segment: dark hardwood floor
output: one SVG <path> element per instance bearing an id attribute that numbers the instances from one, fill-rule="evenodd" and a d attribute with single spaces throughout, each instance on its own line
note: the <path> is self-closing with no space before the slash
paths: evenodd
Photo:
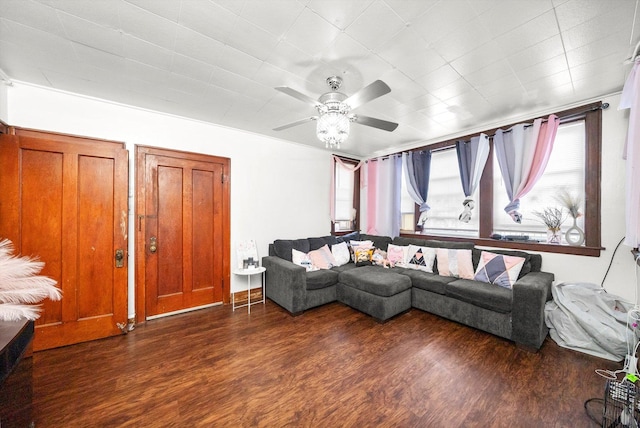
<path id="1" fill-rule="evenodd" d="M 36 427 L 227 427 L 335 427 L 339 426 L 374 427 L 583 427 L 594 426 L 582 407 L 586 399 L 603 396 L 605 380 L 594 373 L 597 368 L 617 369 L 622 365 L 561 348 L 548 338 L 540 351 L 534 354 L 517 348 L 513 343 L 415 309 L 382 324 L 337 302 L 292 317 L 273 302 L 252 307 L 251 314 L 225 306 L 150 321 L 126 335 L 35 353 L 33 359 L 33 410 Z"/>

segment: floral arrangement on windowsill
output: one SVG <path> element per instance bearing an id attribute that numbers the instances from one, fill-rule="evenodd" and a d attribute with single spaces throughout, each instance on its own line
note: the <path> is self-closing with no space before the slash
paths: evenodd
<path id="1" fill-rule="evenodd" d="M 29 257 L 13 256 L 14 249 L 11 241 L 5 239 L 0 241 L 0 321 L 18 321 L 22 319 L 34 320 L 39 318 L 41 309 L 35 305 L 47 298 L 54 300 L 59 300 L 63 297 L 61 290 L 55 286 L 57 281 L 45 276 L 38 275 L 44 266 L 44 263 Z"/>
<path id="2" fill-rule="evenodd" d="M 545 209 L 542 211 L 533 211 L 533 214 L 548 228 L 547 241 L 549 243 L 556 244 L 560 244 L 562 239 L 561 230 L 562 225 L 566 219 L 566 216 L 562 208 L 550 207 Z"/>

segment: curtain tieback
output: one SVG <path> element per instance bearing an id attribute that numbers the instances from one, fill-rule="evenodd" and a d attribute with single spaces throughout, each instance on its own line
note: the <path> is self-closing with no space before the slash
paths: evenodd
<path id="1" fill-rule="evenodd" d="M 522 216 L 521 213 L 517 211 L 520 207 L 520 203 L 519 199 L 515 199 L 515 200 L 508 204 L 504 209 L 504 211 L 508 213 L 511 217 L 513 221 L 520 224 L 522 220 Z"/>

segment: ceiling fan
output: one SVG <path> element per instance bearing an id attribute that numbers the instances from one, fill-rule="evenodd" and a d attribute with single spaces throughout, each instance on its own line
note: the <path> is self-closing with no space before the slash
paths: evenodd
<path id="1" fill-rule="evenodd" d="M 275 89 L 311 105 L 316 108 L 318 115 L 309 117 L 275 128 L 275 131 L 283 130 L 311 121 L 317 121 L 316 136 L 324 142 L 327 148 L 340 148 L 340 144 L 347 139 L 350 129 L 350 122 L 353 122 L 391 132 L 398 127 L 397 123 L 387 121 L 362 115 L 357 115 L 350 112 L 366 103 L 390 92 L 390 87 L 379 79 L 349 97 L 338 91 L 342 83 L 342 78 L 335 76 L 330 76 L 325 80 L 331 91 L 323 94 L 317 100 L 294 89 L 287 87 L 276 87 Z"/>

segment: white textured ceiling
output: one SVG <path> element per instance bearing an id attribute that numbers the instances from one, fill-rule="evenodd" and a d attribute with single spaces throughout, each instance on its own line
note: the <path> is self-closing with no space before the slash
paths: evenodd
<path id="1" fill-rule="evenodd" d="M 638 13 L 636 0 L 191 0 L 0 0 L 0 68 L 9 78 L 201 120 L 315 146 L 323 146 L 315 137 L 315 121 L 276 133 L 272 128 L 316 114 L 312 106 L 272 89 L 277 86 L 288 86 L 316 98 L 328 90 L 324 79 L 337 74 L 345 80 L 341 91 L 350 95 L 379 78 L 391 86 L 392 92 L 360 107 L 354 112 L 399 123 L 399 127 L 392 133 L 354 124 L 342 152 L 362 156 L 423 144 L 487 124 L 505 123 L 511 118 L 573 104 L 621 90 L 630 67 L 623 64 L 640 38 L 640 28 L 634 28 Z"/>

